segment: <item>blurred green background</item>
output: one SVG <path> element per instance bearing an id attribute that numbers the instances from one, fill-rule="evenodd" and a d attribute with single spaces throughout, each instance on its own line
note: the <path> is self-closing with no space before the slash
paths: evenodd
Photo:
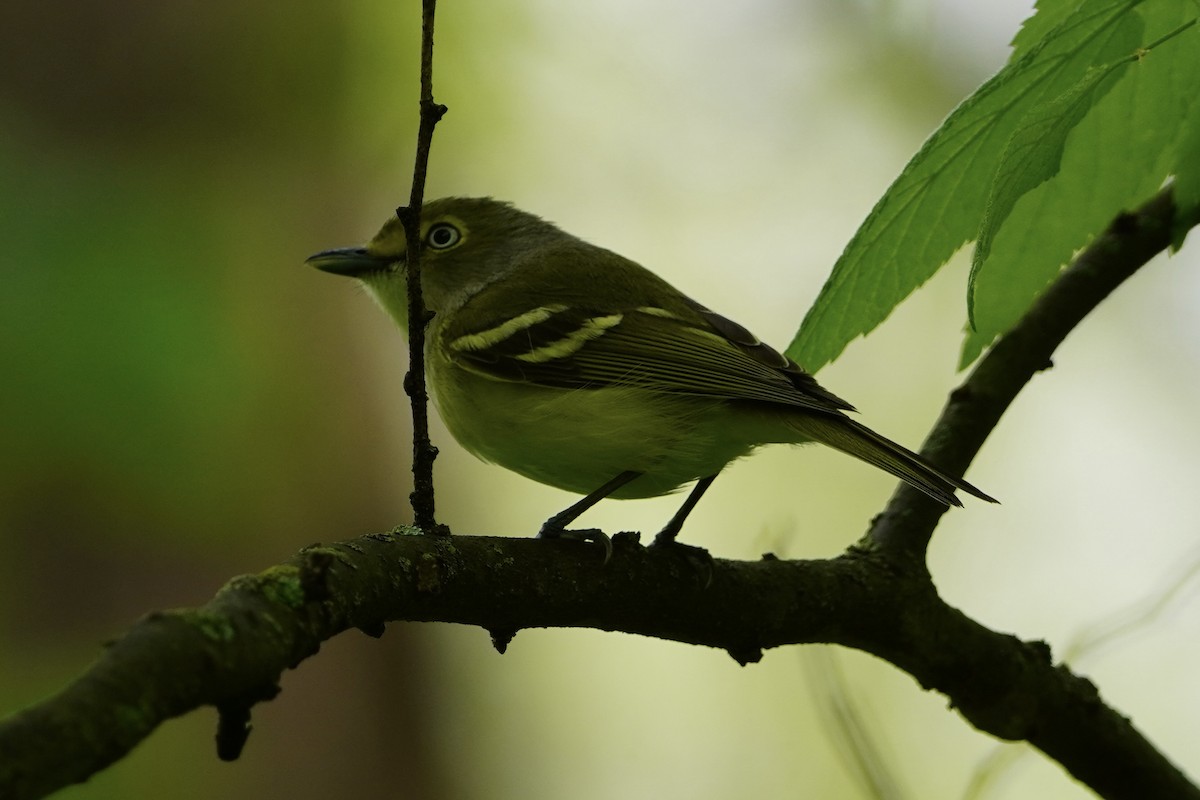
<path id="1" fill-rule="evenodd" d="M 414 135 L 419 4 L 361 0 L 344 3 L 80 3 L 10 0 L 0 8 L 0 593 L 0 713 L 7 714 L 58 689 L 143 612 L 204 602 L 231 575 L 262 569 L 312 542 L 343 539 L 410 520 L 403 341 L 352 284 L 303 266 L 309 253 L 366 239 L 407 195 Z M 616 2 L 581 4 L 463 0 L 439 8 L 435 96 L 451 108 L 435 138 L 427 196 L 489 193 L 640 261 L 780 346 L 788 341 L 840 250 L 878 196 L 944 114 L 999 65 L 1028 4 L 951 2 Z M 747 669 L 716 651 L 589 631 L 522 631 L 503 658 L 475 628 L 394 624 L 380 642 L 349 632 L 285 677 L 280 698 L 255 710 L 255 731 L 238 763 L 216 761 L 210 709 L 168 723 L 124 761 L 62 798 L 214 797 L 583 798 L 861 797 L 857 775 L 842 759 L 828 713 L 830 669 L 814 648 L 777 650 Z M 1164 588 L 1176 570 L 1194 564 L 1200 350 L 1197 257 L 1187 252 L 1148 268 L 1079 330 L 1012 410 L 968 477 L 1005 503 L 951 512 L 933 543 L 932 568 L 945 597 L 989 625 L 1063 648 L 1083 629 Z M 830 556 L 854 541 L 891 490 L 889 478 L 834 454 L 776 447 L 728 470 L 684 534 L 720 557 Z M 962 323 L 965 263 L 954 265 L 820 376 L 874 427 L 915 447 L 950 387 Z M 956 798 L 995 746 L 891 666 L 854 652 L 836 653 L 846 687 L 910 798 Z M 1199 604 L 1193 590 L 1154 623 L 1077 665 L 1183 767 L 1197 774 Z M 465 456 L 438 428 L 439 514 L 459 533 L 528 535 L 570 498 Z M 986 797 L 1090 797 L 1054 766 L 1034 754 L 989 787 Z M 589 518 L 606 529 L 657 530 L 678 500 L 603 503 Z"/>

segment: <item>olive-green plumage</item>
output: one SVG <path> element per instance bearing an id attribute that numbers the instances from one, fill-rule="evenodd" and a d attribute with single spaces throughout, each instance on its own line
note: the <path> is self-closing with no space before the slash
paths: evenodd
<path id="1" fill-rule="evenodd" d="M 422 216 L 422 284 L 425 304 L 435 313 L 426 340 L 428 379 L 437 408 L 451 433 L 471 453 L 544 483 L 590 496 L 615 479 L 618 485 L 573 507 L 553 521 L 566 524 L 602 496 L 629 498 L 663 495 L 691 481 L 713 478 L 726 464 L 763 444 L 819 441 L 895 475 L 942 503 L 957 505 L 956 488 L 992 502 L 986 494 L 845 416 L 852 406 L 818 385 L 814 378 L 740 326 L 693 301 L 653 273 L 615 253 L 587 243 L 530 214 L 492 199 L 446 198 L 425 204 Z M 391 219 L 366 247 L 327 251 L 308 260 L 318 268 L 360 279 L 385 309 L 406 331 L 407 307 L 404 233 L 397 219 Z M 674 520 L 676 533 L 686 510 Z"/>

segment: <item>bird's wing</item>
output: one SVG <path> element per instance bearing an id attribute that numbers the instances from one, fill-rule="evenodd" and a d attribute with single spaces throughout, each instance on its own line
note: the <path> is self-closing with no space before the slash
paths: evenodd
<path id="1" fill-rule="evenodd" d="M 528 297 L 518 308 L 507 302 L 488 302 L 489 309 L 504 313 L 475 316 L 473 330 L 459 326 L 442 332 L 442 345 L 457 364 L 494 379 L 530 382 L 544 386 L 579 389 L 629 385 L 656 391 L 781 404 L 829 413 L 853 408 L 821 386 L 797 364 L 761 342 L 746 329 L 671 290 L 671 308 L 622 302 L 603 309 L 580 298 L 565 298 L 556 293 L 555 300 L 578 299 L 581 303 L 549 302 L 531 307 Z"/>

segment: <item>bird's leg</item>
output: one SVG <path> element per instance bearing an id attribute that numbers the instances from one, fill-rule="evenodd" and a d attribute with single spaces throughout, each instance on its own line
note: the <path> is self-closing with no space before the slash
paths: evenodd
<path id="1" fill-rule="evenodd" d="M 624 471 L 572 505 L 548 519 L 543 525 L 538 535 L 541 538 L 566 538 L 595 542 L 604 548 L 604 564 L 610 560 L 612 553 L 612 545 L 608 536 L 602 531 L 598 529 L 566 530 L 566 525 L 571 523 L 593 506 L 642 474 L 636 471 Z"/>
<path id="2" fill-rule="evenodd" d="M 717 476 L 713 475 L 698 480 L 683 504 L 672 518 L 656 536 L 651 546 L 658 547 L 667 547 L 677 545 L 676 538 L 688 516 Z"/>
<path id="3" fill-rule="evenodd" d="M 714 566 L 712 556 L 704 548 L 683 544 L 676 541 L 676 537 L 688 516 L 717 476 L 713 475 L 699 480 L 677 512 L 657 535 L 651 544 L 650 549 L 669 550 L 683 554 L 696 568 L 701 577 L 702 586 L 706 589 L 711 585 Z"/>

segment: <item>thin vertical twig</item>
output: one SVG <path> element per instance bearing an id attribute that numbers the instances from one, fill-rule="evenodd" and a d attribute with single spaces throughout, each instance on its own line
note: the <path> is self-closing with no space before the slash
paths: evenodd
<path id="1" fill-rule="evenodd" d="M 433 480 L 433 463 L 438 452 L 431 442 L 428 432 L 428 395 L 425 378 L 424 357 L 425 330 L 433 315 L 424 305 L 421 289 L 420 268 L 420 219 L 432 137 L 435 126 L 447 110 L 446 106 L 434 103 L 432 89 L 433 34 L 436 0 L 422 0 L 422 35 L 420 81 L 419 127 L 411 192 L 408 205 L 395 210 L 405 232 L 406 248 L 410 366 L 405 378 L 405 389 L 410 398 L 413 420 L 413 465 L 414 489 L 410 496 L 416 526 L 430 534 L 448 534 L 448 528 L 436 524 Z"/>

